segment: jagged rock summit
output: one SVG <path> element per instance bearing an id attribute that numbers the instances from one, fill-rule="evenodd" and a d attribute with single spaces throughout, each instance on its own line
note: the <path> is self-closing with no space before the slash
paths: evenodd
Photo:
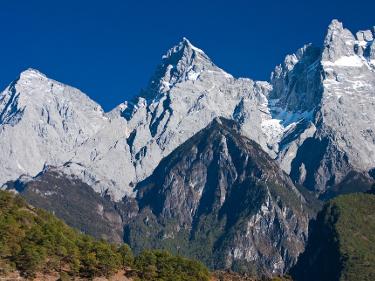
<path id="1" fill-rule="evenodd" d="M 305 87 L 299 89 L 301 95 L 313 95 L 319 99 L 309 98 L 314 106 L 314 118 L 312 123 L 300 136 L 308 134 L 303 141 L 299 138 L 289 143 L 280 155 L 281 162 L 286 163 L 286 159 L 291 159 L 289 172 L 294 180 L 321 194 L 343 181 L 352 171 L 363 172 L 364 177 L 368 177 L 367 172 L 375 166 L 375 140 L 374 136 L 375 128 L 374 102 L 375 96 L 375 70 L 371 56 L 371 50 L 374 45 L 374 31 L 359 31 L 355 36 L 335 19 L 329 27 L 321 52 L 316 61 L 306 66 L 308 72 L 303 76 L 311 86 L 307 92 Z M 296 83 L 301 79 L 297 76 Z"/>
<path id="2" fill-rule="evenodd" d="M 218 69 L 204 52 L 191 44 L 189 40 L 184 37 L 180 43 L 172 48 L 164 55 L 163 55 L 161 64 L 156 69 L 155 73 L 150 82 L 149 89 L 147 89 L 148 96 L 153 97 L 150 94 L 158 95 L 160 92 L 164 93 L 171 89 L 176 84 L 187 80 L 194 81 L 198 79 L 201 72 L 209 70 L 214 71 Z M 232 75 L 225 74 L 229 77 Z"/>
<path id="3" fill-rule="evenodd" d="M 221 116 L 229 118 L 236 118 L 244 127 L 248 126 L 253 127 L 249 123 L 249 116 L 258 121 L 253 123 L 257 128 L 248 132 L 267 149 L 267 140 L 261 125 L 261 120 L 271 118 L 266 106 L 266 96 L 270 88 L 266 82 L 255 82 L 249 79 L 236 79 L 215 65 L 203 52 L 194 46 L 185 38 L 181 43 L 169 50 L 158 67 L 149 85 L 141 97 L 122 105 L 121 115 L 127 120 L 127 125 L 130 132 L 128 143 L 132 153 L 132 161 L 135 168 L 136 175 L 135 182 L 141 180 L 150 174 L 163 157 L 167 155 L 175 148 L 194 134 L 205 127 L 216 117 Z"/>

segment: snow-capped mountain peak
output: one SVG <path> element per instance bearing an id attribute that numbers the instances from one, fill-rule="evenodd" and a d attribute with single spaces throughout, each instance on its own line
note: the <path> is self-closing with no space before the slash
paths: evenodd
<path id="1" fill-rule="evenodd" d="M 21 72 L 19 76 L 19 80 L 23 80 L 38 79 L 48 79 L 46 75 L 36 69 L 32 68 L 29 68 Z"/>
<path id="2" fill-rule="evenodd" d="M 374 99 L 375 80 L 373 63 L 375 59 L 374 30 L 359 31 L 355 36 L 335 19 L 329 27 L 322 48 L 309 45 L 286 57 L 284 63 L 276 67 L 269 83 L 240 78 L 235 78 L 214 64 L 206 54 L 185 38 L 166 52 L 147 87 L 137 98 L 123 103 L 108 114 L 104 113 L 100 106 L 76 89 L 57 82 L 32 69 L 27 70 L 0 95 L 0 165 L 5 168 L 0 171 L 1 183 L 16 178 L 22 174 L 35 175 L 46 165 L 60 166 L 72 161 L 69 170 L 73 174 L 77 174 L 97 191 L 110 193 L 116 201 L 126 194 L 133 195 L 133 188 L 136 183 L 150 175 L 162 159 L 217 117 L 233 119 L 239 123 L 242 134 L 255 141 L 274 158 L 278 159 L 282 168 L 296 181 L 319 192 L 324 192 L 328 184 L 337 184 L 351 169 L 365 171 L 374 167 L 375 156 Z M 320 146 L 321 154 L 312 162 L 306 150 L 312 149 L 310 145 Z"/>
<path id="3" fill-rule="evenodd" d="M 361 67 L 374 68 L 375 64 L 373 60 L 375 56 L 374 49 L 374 42 L 375 30 L 360 30 L 355 35 L 349 30 L 345 28 L 342 23 L 337 20 L 333 20 L 329 27 L 324 43 L 324 49 L 322 55 L 322 65 L 332 67 L 333 66 L 346 67 Z"/>
<path id="4" fill-rule="evenodd" d="M 167 59 L 171 57 L 173 55 L 171 54 L 177 53 L 182 51 L 182 53 L 191 51 L 196 52 L 197 52 L 203 55 L 204 53 L 204 51 L 194 46 L 190 41 L 190 40 L 185 37 L 183 37 L 181 41 L 176 45 L 170 49 L 168 51 L 165 55 L 162 56 L 163 59 Z"/>
<path id="5" fill-rule="evenodd" d="M 175 46 L 168 50 L 166 54 L 161 57 L 165 61 L 171 60 L 172 64 L 173 62 L 173 58 L 177 58 L 179 60 L 185 58 L 191 57 L 193 54 L 195 55 L 199 54 L 205 57 L 209 60 L 207 56 L 204 52 L 204 51 L 196 47 L 185 37 L 183 37 L 181 41 L 176 45 Z"/>
<path id="6" fill-rule="evenodd" d="M 149 95 L 154 96 L 156 92 L 163 93 L 168 92 L 175 84 L 186 81 L 191 81 L 193 82 L 199 79 L 202 73 L 207 71 L 224 73 L 227 77 L 232 77 L 216 66 L 206 54 L 200 49 L 194 46 L 185 36 L 177 45 L 168 50 L 166 54 L 162 56 L 162 60 L 160 64 L 157 68 L 151 80 L 147 91 Z"/>
<path id="7" fill-rule="evenodd" d="M 375 91 L 375 70 L 371 55 L 371 49 L 374 44 L 374 34 L 372 30 L 359 31 L 355 35 L 337 20 L 333 20 L 328 29 L 324 42 L 318 65 L 314 67 L 307 65 L 307 75 L 297 76 L 308 78 L 303 84 L 314 83 L 316 91 L 312 91 L 314 87 L 307 87 L 305 92 L 311 97 L 316 96 L 314 125 L 310 128 L 314 133 L 302 143 L 293 161 L 290 173 L 294 179 L 309 188 L 313 189 L 318 193 L 323 193 L 331 187 L 337 185 L 344 180 L 351 170 L 366 172 L 374 167 L 375 159 L 374 97 Z M 306 151 L 319 150 L 320 156 L 311 156 Z M 292 155 L 291 148 L 285 155 Z"/>
<path id="8" fill-rule="evenodd" d="M 51 165 L 60 165 L 72 158 L 74 149 L 80 146 L 89 138 L 98 132 L 108 122 L 101 107 L 79 90 L 50 79 L 45 75 L 34 69 L 28 69 L 20 74 L 18 78 L 7 87 L 0 95 L 0 148 L 0 167 L 0 175 L 1 183 L 14 179 L 23 174 L 33 176 L 40 172 L 46 164 Z"/>
<path id="9" fill-rule="evenodd" d="M 324 51 L 322 56 L 323 60 L 331 61 L 335 61 L 339 59 L 344 56 L 351 56 L 355 55 L 354 48 L 355 37 L 353 35 L 349 30 L 344 28 L 342 23 L 337 20 L 333 20 L 328 28 L 327 34 L 324 41 Z"/>

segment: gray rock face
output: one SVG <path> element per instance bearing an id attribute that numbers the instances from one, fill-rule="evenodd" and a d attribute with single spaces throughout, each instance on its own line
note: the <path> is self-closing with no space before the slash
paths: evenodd
<path id="1" fill-rule="evenodd" d="M 373 41 L 370 46 L 370 60 L 375 60 L 375 41 Z M 372 64 L 374 64 L 373 62 Z"/>
<path id="2" fill-rule="evenodd" d="M 283 65 L 277 66 L 271 77 L 271 83 L 273 87 L 270 97 L 271 100 L 275 100 L 274 105 L 288 112 L 301 112 L 299 113 L 314 111 L 319 104 L 321 99 L 322 89 L 320 73 L 320 62 L 321 52 L 320 48 L 315 47 L 311 45 L 307 45 L 298 50 L 296 54 L 288 55 L 285 59 Z M 274 114 L 277 115 L 277 111 L 274 108 Z"/>
<path id="3" fill-rule="evenodd" d="M 323 55 L 322 56 L 323 60 L 332 61 L 339 59 L 344 56 L 350 56 L 355 55 L 354 46 L 355 37 L 350 31 L 344 28 L 342 23 L 337 20 L 333 20 L 328 28 L 326 36 L 323 47 L 324 47 Z"/>
<path id="4" fill-rule="evenodd" d="M 308 228 L 309 214 L 305 199 L 288 177 L 259 145 L 247 138 L 239 135 L 239 129 L 234 122 L 223 119 L 215 119 L 211 124 L 180 146 L 162 161 L 151 176 L 137 186 L 138 194 L 137 199 L 141 209 L 140 214 L 127 226 L 126 241 L 137 250 L 150 247 L 165 247 L 182 254 L 199 258 L 214 268 L 231 268 L 239 271 L 246 270 L 268 275 L 283 273 L 294 264 L 299 254 L 303 250 Z"/>
<path id="5" fill-rule="evenodd" d="M 72 158 L 75 150 L 82 145 L 91 137 L 97 133 L 107 122 L 102 108 L 78 90 L 47 78 L 47 77 L 35 70 L 30 69 L 22 73 L 18 79 L 7 87 L 0 95 L 0 174 L 0 184 L 16 179 L 23 174 L 34 176 L 42 171 L 45 163 L 58 166 Z"/>

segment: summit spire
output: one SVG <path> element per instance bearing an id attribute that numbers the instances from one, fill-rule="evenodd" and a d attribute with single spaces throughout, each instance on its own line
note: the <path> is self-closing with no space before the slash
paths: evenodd
<path id="1" fill-rule="evenodd" d="M 355 38 L 351 31 L 345 28 L 341 22 L 334 18 L 329 26 L 324 42 L 323 60 L 334 61 L 338 59 L 343 56 L 351 56 L 355 54 L 354 51 Z"/>
<path id="2" fill-rule="evenodd" d="M 196 80 L 201 72 L 210 68 L 216 67 L 211 60 L 204 52 L 204 51 L 196 47 L 184 36 L 179 43 L 167 51 L 166 55 L 163 55 L 161 63 L 157 68 L 154 75 L 151 80 L 149 88 L 151 88 L 151 92 L 165 92 L 169 90 L 171 86 L 177 83 L 188 80 Z"/>

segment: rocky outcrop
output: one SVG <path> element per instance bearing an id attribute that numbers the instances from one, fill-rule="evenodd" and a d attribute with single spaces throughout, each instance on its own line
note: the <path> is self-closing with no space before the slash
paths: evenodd
<path id="1" fill-rule="evenodd" d="M 295 113 L 313 112 L 319 104 L 322 96 L 322 89 L 320 72 L 321 68 L 319 62 L 321 55 L 321 49 L 310 44 L 300 49 L 294 54 L 286 56 L 286 57 L 282 65 L 277 66 L 271 76 L 271 83 L 273 87 L 270 98 L 274 105 L 273 109 L 273 113 L 276 117 L 278 115 L 277 109 Z"/>
<path id="2" fill-rule="evenodd" d="M 152 175 L 137 186 L 140 214 L 126 227 L 125 240 L 136 250 L 150 247 L 155 248 L 163 247 L 182 254 L 200 259 L 213 268 L 231 268 L 235 270 L 268 275 L 283 273 L 295 263 L 299 253 L 303 251 L 308 229 L 309 209 L 305 198 L 288 177 L 259 145 L 253 141 L 239 134 L 239 127 L 234 122 L 224 119 L 215 119 L 209 126 L 195 135 L 162 160 Z"/>

